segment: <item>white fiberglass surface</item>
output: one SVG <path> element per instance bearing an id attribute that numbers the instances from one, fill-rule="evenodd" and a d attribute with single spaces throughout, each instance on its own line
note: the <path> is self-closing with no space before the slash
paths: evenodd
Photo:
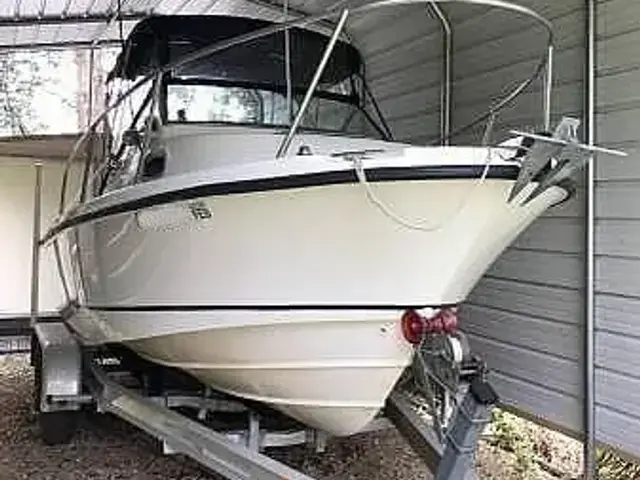
<path id="1" fill-rule="evenodd" d="M 87 289 L 93 305 L 435 305 L 461 302 L 485 270 L 528 224 L 567 193 L 555 187 L 525 206 L 506 202 L 513 179 L 486 178 L 479 184 L 480 168 L 465 170 L 460 178 L 442 178 L 426 173 L 424 179 L 360 183 L 354 177 L 353 182 L 271 190 L 268 185 L 256 191 L 202 194 L 195 199 L 159 204 L 122 215 L 111 215 L 81 225 Z M 222 127 L 225 135 L 213 135 L 210 128 L 177 126 L 167 138 L 175 148 L 179 138 L 186 156 L 189 150 L 209 166 L 192 172 L 168 174 L 161 178 L 115 190 L 93 200 L 80 208 L 77 213 L 89 215 L 123 203 L 133 209 L 137 200 L 204 186 L 236 184 L 249 180 L 267 180 L 327 172 L 354 171 L 356 164 L 338 155 L 302 155 L 251 161 L 251 148 L 258 156 L 261 141 L 274 135 L 263 131 L 250 134 L 242 127 Z M 512 149 L 477 147 L 415 147 L 364 140 L 364 145 L 382 146 L 381 151 L 369 152 L 362 161 L 364 172 L 373 168 L 424 167 L 435 169 L 458 166 L 515 165 L 505 159 Z M 348 138 L 309 135 L 298 140 L 335 146 L 355 148 Z M 234 164 L 217 165 L 219 155 L 240 160 Z M 206 214 L 193 216 L 193 201 Z M 214 148 L 209 142 L 225 139 Z M 184 155 L 171 160 L 184 161 Z M 203 145 L 194 141 L 202 136 Z"/>
<path id="2" fill-rule="evenodd" d="M 364 169 L 395 167 L 414 167 L 512 165 L 518 164 L 505 159 L 513 155 L 513 149 L 480 147 L 419 147 L 377 140 L 305 133 L 297 136 L 290 150 L 291 154 L 283 159 L 275 159 L 275 151 L 284 134 L 268 129 L 253 129 L 245 127 L 215 126 L 172 125 L 164 129 L 168 152 L 166 171 L 160 178 L 115 189 L 80 206 L 75 213 L 88 213 L 116 204 L 180 189 L 220 183 L 227 183 L 338 171 L 354 170 L 354 163 L 337 154 L 347 151 L 368 151 L 362 162 Z M 303 144 L 310 147 L 312 155 L 294 155 Z M 123 164 L 123 169 L 136 171 Z"/>
<path id="3" fill-rule="evenodd" d="M 354 433 L 366 425 L 383 405 L 387 396 L 403 370 L 411 361 L 413 349 L 402 334 L 400 319 L 403 312 L 391 310 L 350 311 L 330 310 L 281 310 L 275 311 L 220 310 L 204 312 L 104 312 L 73 319 L 74 327 L 84 337 L 93 337 L 100 343 L 106 341 L 122 341 L 146 358 L 160 364 L 188 371 L 207 384 L 232 394 L 269 404 L 306 423 L 339 435 Z"/>
<path id="4" fill-rule="evenodd" d="M 375 193 L 396 211 L 426 229 L 405 228 L 370 202 L 360 185 L 338 185 L 201 198 L 198 204 L 210 213 L 205 219 L 189 214 L 189 202 L 181 202 L 144 210 L 138 213 L 110 217 L 80 226 L 87 288 L 92 305 L 299 305 L 436 305 L 462 302 L 479 278 L 504 248 L 544 210 L 565 196 L 564 190 L 554 187 L 524 207 L 505 203 L 512 181 L 489 179 L 473 192 L 474 180 L 457 180 L 412 182 L 387 182 L 374 185 Z M 460 204 L 471 193 L 470 202 Z"/>

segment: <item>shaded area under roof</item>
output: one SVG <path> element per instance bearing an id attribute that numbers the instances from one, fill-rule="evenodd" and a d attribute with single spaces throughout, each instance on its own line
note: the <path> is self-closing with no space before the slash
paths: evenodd
<path id="1" fill-rule="evenodd" d="M 94 41 L 103 44 L 119 42 L 121 37 L 127 37 L 137 22 L 153 14 L 170 15 L 195 15 L 212 14 L 245 16 L 282 21 L 282 8 L 280 0 L 17 0 L 0 0 L 0 50 L 34 48 L 61 47 L 89 47 Z M 304 11 L 309 13 L 321 10 L 333 2 L 326 0 L 320 0 L 310 4 L 304 0 L 289 0 L 289 11 L 292 17 Z M 121 6 L 118 17 L 118 2 Z"/>

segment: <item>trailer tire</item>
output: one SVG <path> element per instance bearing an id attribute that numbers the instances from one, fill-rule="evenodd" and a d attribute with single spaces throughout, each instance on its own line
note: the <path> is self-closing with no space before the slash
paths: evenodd
<path id="1" fill-rule="evenodd" d="M 31 360 L 34 367 L 33 400 L 33 410 L 36 417 L 41 437 L 45 444 L 52 445 L 67 443 L 70 441 L 77 429 L 79 412 L 74 410 L 42 412 L 41 408 L 42 386 L 42 373 L 43 361 L 42 354 L 37 336 L 34 334 L 32 337 L 32 343 Z"/>
<path id="2" fill-rule="evenodd" d="M 34 369 L 33 396 L 32 411 L 37 416 L 40 411 L 40 403 L 42 387 L 41 356 L 41 351 L 39 341 L 36 334 L 32 332 L 31 339 L 31 344 L 30 361 L 31 365 Z"/>
<path id="3" fill-rule="evenodd" d="M 38 415 L 38 421 L 41 437 L 45 444 L 50 445 L 66 444 L 71 440 L 77 430 L 78 422 L 78 412 L 74 411 L 54 411 L 52 412 L 40 412 Z"/>

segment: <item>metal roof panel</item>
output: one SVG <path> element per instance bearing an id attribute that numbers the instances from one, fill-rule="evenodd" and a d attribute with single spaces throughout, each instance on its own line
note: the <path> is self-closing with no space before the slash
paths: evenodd
<path id="1" fill-rule="evenodd" d="M 151 13 L 170 14 L 224 14 L 246 16 L 278 21 L 282 19 L 282 0 L 0 0 L 0 49 L 25 48 L 48 46 L 68 46 L 79 45 L 86 46 L 96 39 L 107 41 L 115 41 L 119 39 L 119 25 L 108 25 L 109 20 L 113 20 L 120 2 L 121 11 L 125 35 L 130 31 L 133 21 L 142 19 Z M 320 10 L 335 0 L 317 0 L 313 2 L 306 0 L 290 0 L 291 13 L 293 18 L 295 8 L 302 8 L 309 12 Z"/>

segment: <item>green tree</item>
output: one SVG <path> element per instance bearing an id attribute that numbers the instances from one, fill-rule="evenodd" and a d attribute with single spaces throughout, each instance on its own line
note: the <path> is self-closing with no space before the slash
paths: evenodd
<path id="1" fill-rule="evenodd" d="M 58 52 L 45 51 L 41 52 L 13 51 L 0 52 L 0 132 L 7 133 L 11 135 L 25 135 L 47 128 L 38 118 L 36 106 L 33 102 L 37 92 L 42 89 L 59 94 L 63 103 L 74 109 L 77 102 L 75 92 L 61 92 L 55 78 L 55 71 L 60 65 Z"/>

